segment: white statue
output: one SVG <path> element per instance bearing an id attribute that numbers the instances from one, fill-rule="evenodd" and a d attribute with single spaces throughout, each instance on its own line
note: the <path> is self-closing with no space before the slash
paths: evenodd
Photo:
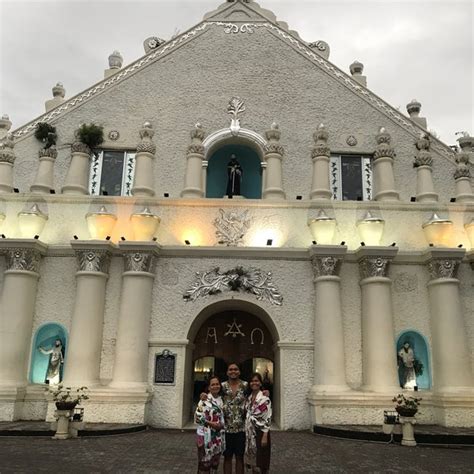
<path id="1" fill-rule="evenodd" d="M 50 356 L 47 370 L 45 378 L 45 381 L 51 385 L 58 385 L 61 381 L 61 365 L 64 361 L 63 354 L 63 348 L 62 343 L 60 339 L 56 339 L 54 344 L 51 349 L 45 349 L 39 345 L 38 349 L 41 353 Z"/>
<path id="2" fill-rule="evenodd" d="M 401 384 L 403 388 L 408 389 L 414 390 L 414 387 L 417 385 L 415 369 L 415 355 L 413 350 L 410 346 L 409 342 L 406 341 L 403 346 L 398 353 L 399 365 L 402 364 L 402 377 Z"/>

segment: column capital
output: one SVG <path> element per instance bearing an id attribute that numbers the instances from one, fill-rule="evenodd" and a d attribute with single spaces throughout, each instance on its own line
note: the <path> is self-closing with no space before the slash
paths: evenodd
<path id="1" fill-rule="evenodd" d="M 376 277 L 388 277 L 388 272 L 390 263 L 398 252 L 398 247 L 369 246 L 360 247 L 355 253 L 359 266 L 360 275 L 361 279 Z"/>
<path id="2" fill-rule="evenodd" d="M 2 239 L 0 242 L 0 255 L 5 255 L 6 265 L 6 270 L 34 272 L 39 274 L 39 269 L 41 258 L 46 253 L 47 245 L 35 239 Z"/>
<path id="3" fill-rule="evenodd" d="M 414 166 L 417 167 L 423 166 L 427 166 L 431 167 L 433 163 L 433 159 L 430 150 L 431 144 L 430 139 L 428 134 L 422 133 L 418 139 L 416 140 L 415 144 L 417 151 L 414 162 Z"/>
<path id="4" fill-rule="evenodd" d="M 310 255 L 314 277 L 315 280 L 320 277 L 329 276 L 338 276 L 341 268 L 344 257 L 347 251 L 347 246 L 324 245 L 310 246 Z"/>
<path id="5" fill-rule="evenodd" d="M 384 127 L 381 127 L 378 134 L 376 135 L 376 139 L 377 145 L 374 152 L 374 160 L 387 157 L 394 159 L 396 155 L 394 148 L 391 144 L 391 135 L 386 131 Z"/>
<path id="6" fill-rule="evenodd" d="M 157 259 L 161 247 L 156 242 L 143 242 L 139 244 L 132 242 L 121 242 L 118 247 L 122 252 L 124 263 L 124 272 L 142 272 L 154 274 L 155 267 Z"/>
<path id="7" fill-rule="evenodd" d="M 107 241 L 102 241 L 93 240 L 89 241 L 71 241 L 71 245 L 75 252 L 79 267 L 78 272 L 94 272 L 108 274 L 108 271 L 112 253 L 116 246 Z"/>
<path id="8" fill-rule="evenodd" d="M 432 280 L 440 279 L 442 278 L 453 279 L 457 278 L 457 274 L 459 269 L 460 264 L 466 253 L 465 249 L 453 248 L 432 248 L 424 254 L 424 260 L 427 265 L 430 276 Z"/>
<path id="9" fill-rule="evenodd" d="M 155 132 L 151 123 L 149 122 L 145 122 L 139 132 L 140 141 L 137 145 L 136 149 L 137 153 L 148 153 L 155 156 L 156 150 L 156 146 L 153 142 L 153 137 Z"/>

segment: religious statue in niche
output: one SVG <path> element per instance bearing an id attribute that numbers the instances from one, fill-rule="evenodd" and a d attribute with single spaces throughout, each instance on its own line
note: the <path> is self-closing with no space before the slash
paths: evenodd
<path id="1" fill-rule="evenodd" d="M 417 376 L 423 374 L 423 365 L 416 357 L 413 349 L 408 341 L 405 341 L 402 347 L 398 353 L 398 362 L 400 377 L 400 384 L 402 388 L 406 389 L 417 390 Z"/>
<path id="2" fill-rule="evenodd" d="M 226 194 L 230 198 L 234 196 L 240 196 L 241 190 L 241 183 L 243 172 L 242 168 L 235 155 L 233 153 L 229 162 L 227 166 L 227 172 L 228 176 Z"/>
<path id="3" fill-rule="evenodd" d="M 45 377 L 45 383 L 52 385 L 56 385 L 60 383 L 62 377 L 61 370 L 61 366 L 64 362 L 64 352 L 63 345 L 60 339 L 56 337 L 54 344 L 50 349 L 46 349 L 41 346 L 38 347 L 38 349 L 41 353 L 45 355 L 49 355 L 49 360 L 47 369 Z"/>

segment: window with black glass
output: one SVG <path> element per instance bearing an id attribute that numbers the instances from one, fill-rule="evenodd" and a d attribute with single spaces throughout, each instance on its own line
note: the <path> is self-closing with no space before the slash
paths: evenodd
<path id="1" fill-rule="evenodd" d="M 331 155 L 330 177 L 331 189 L 333 195 L 332 198 L 336 200 L 348 200 L 359 201 L 372 199 L 372 166 L 370 156 L 352 155 L 342 155 Z"/>
<path id="2" fill-rule="evenodd" d="M 135 153 L 119 150 L 102 150 L 95 152 L 91 164 L 89 184 L 89 191 L 91 195 L 120 196 L 130 196 L 133 183 L 135 160 Z"/>

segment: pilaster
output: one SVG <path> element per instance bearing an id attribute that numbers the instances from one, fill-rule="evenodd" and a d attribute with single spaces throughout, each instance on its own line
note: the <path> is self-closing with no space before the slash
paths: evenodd
<path id="1" fill-rule="evenodd" d="M 265 147 L 265 160 L 267 164 L 266 171 L 266 175 L 265 188 L 263 194 L 263 199 L 274 199 L 278 200 L 285 199 L 285 193 L 283 189 L 282 164 L 284 150 L 279 142 L 281 134 L 279 127 L 276 123 L 273 123 L 270 130 L 266 131 L 266 137 L 268 141 L 267 145 Z"/>
<path id="2" fill-rule="evenodd" d="M 393 168 L 394 157 L 396 156 L 395 151 L 391 144 L 391 135 L 382 127 L 376 137 L 377 145 L 374 153 L 373 166 L 375 195 L 375 200 L 380 201 L 395 201 L 399 200 L 399 193 L 395 189 L 395 184 Z"/>
<path id="3" fill-rule="evenodd" d="M 315 143 L 311 153 L 313 166 L 312 183 L 310 198 L 313 199 L 331 199 L 332 193 L 330 189 L 330 174 L 329 170 L 330 160 L 330 149 L 327 143 L 328 137 L 329 136 L 323 124 L 320 124 L 317 130 L 313 135 Z"/>
<path id="4" fill-rule="evenodd" d="M 14 151 L 14 142 L 13 135 L 9 134 L 5 138 L 0 144 L 0 193 L 9 193 L 13 192 L 13 167 L 16 157 Z"/>
<path id="5" fill-rule="evenodd" d="M 185 187 L 181 193 L 181 197 L 186 198 L 202 198 L 204 195 L 205 189 L 203 185 L 203 165 L 205 149 L 202 144 L 205 134 L 201 124 L 197 123 L 191 133 L 192 142 L 187 151 L 187 160 L 185 182 Z"/>
<path id="6" fill-rule="evenodd" d="M 155 195 L 153 173 L 153 163 L 156 151 L 156 146 L 152 140 L 155 132 L 151 123 L 145 121 L 139 133 L 140 137 L 140 141 L 137 145 L 134 184 L 132 190 L 133 196 L 142 197 L 151 197 Z"/>
<path id="7" fill-rule="evenodd" d="M 438 202 L 438 194 L 434 192 L 434 188 L 432 174 L 432 169 L 433 159 L 430 150 L 430 140 L 428 134 L 422 133 L 415 143 L 416 148 L 418 150 L 415 157 L 414 166 L 417 172 L 417 191 L 416 200 L 423 203 L 428 202 Z"/>
<path id="8" fill-rule="evenodd" d="M 66 176 L 64 185 L 62 187 L 62 194 L 83 195 L 88 195 L 88 185 L 91 151 L 87 145 L 77 141 L 71 145 L 71 162 Z"/>

